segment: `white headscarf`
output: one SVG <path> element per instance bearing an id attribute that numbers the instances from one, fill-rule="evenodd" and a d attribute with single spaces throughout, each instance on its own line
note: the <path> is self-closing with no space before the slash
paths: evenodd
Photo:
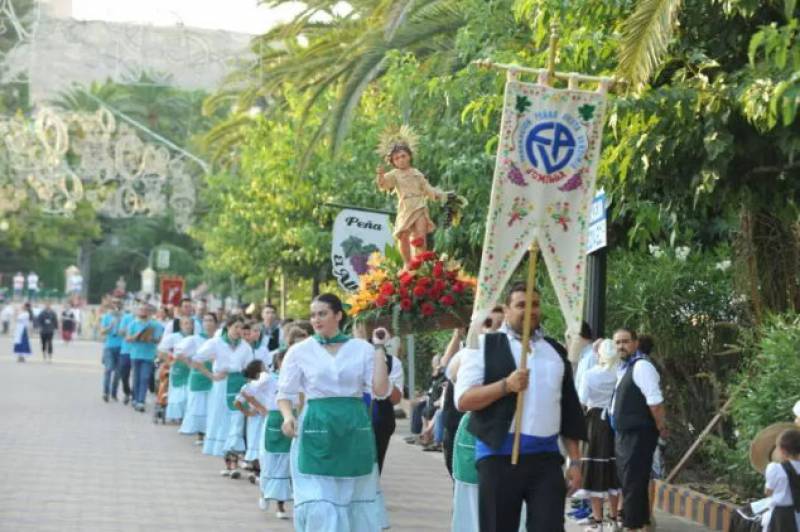
<path id="1" fill-rule="evenodd" d="M 612 340 L 608 339 L 604 339 L 600 344 L 598 348 L 598 364 L 603 370 L 607 371 L 616 370 L 617 367 L 620 361 L 620 356 Z"/>

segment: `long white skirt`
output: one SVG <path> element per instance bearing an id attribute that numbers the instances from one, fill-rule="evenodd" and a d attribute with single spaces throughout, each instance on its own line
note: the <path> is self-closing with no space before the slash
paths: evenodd
<path id="1" fill-rule="evenodd" d="M 179 432 L 183 434 L 192 434 L 205 433 L 206 429 L 207 415 L 207 405 L 210 391 L 190 391 L 187 386 L 188 396 L 186 410 Z"/>
<path id="2" fill-rule="evenodd" d="M 225 452 L 225 445 L 229 434 L 232 417 L 233 412 L 228 408 L 226 399 L 227 393 L 227 378 L 220 381 L 215 381 L 209 395 L 207 407 L 207 421 L 203 449 L 204 454 L 216 456 L 224 456 Z"/>
<path id="3" fill-rule="evenodd" d="M 180 420 L 184 417 L 186 409 L 188 385 L 177 387 L 170 385 L 168 391 L 168 402 L 165 417 L 169 420 Z"/>
<path id="4" fill-rule="evenodd" d="M 244 460 L 249 461 L 259 459 L 259 451 L 264 445 L 263 433 L 265 422 L 264 416 L 258 415 L 246 417 L 246 450 Z"/>
<path id="5" fill-rule="evenodd" d="M 454 484 L 452 525 L 452 532 L 479 532 L 478 495 L 478 485 L 465 482 L 455 479 Z"/>
<path id="6" fill-rule="evenodd" d="M 479 519 L 478 484 L 472 484 L 454 479 L 453 512 L 451 523 L 451 528 L 452 532 L 480 532 Z M 527 528 L 526 525 L 526 505 L 523 501 L 521 513 L 519 532 L 525 532 Z"/>
<path id="7" fill-rule="evenodd" d="M 291 473 L 294 493 L 294 529 L 299 532 L 377 532 L 381 530 L 381 522 L 377 510 L 377 488 L 378 484 L 377 463 L 370 474 L 352 478 L 332 477 L 301 474 L 298 468 L 299 437 L 292 442 L 290 454 Z M 298 423 L 298 434 L 302 435 L 302 415 Z"/>
<path id="8" fill-rule="evenodd" d="M 223 450 L 225 453 L 232 452 L 241 453 L 245 451 L 245 442 L 244 438 L 245 422 L 245 417 L 242 412 L 238 410 L 232 411 L 230 411 L 230 423 L 227 437 L 224 443 Z"/>

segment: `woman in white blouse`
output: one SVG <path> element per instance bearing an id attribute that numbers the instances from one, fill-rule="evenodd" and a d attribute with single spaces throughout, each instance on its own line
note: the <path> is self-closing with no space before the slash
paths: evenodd
<path id="1" fill-rule="evenodd" d="M 207 419 L 203 449 L 204 454 L 225 457 L 226 468 L 220 474 L 236 478 L 242 475 L 238 470 L 238 457 L 235 452 L 240 449 L 230 449 L 228 440 L 231 424 L 236 422 L 235 417 L 243 415 L 233 407 L 233 400 L 246 382 L 241 371 L 253 357 L 252 350 L 248 343 L 242 340 L 241 333 L 242 319 L 235 316 L 228 320 L 220 335 L 203 344 L 193 358 L 194 363 L 213 360 L 213 372 L 208 376 L 214 381 L 208 402 Z"/>
<path id="2" fill-rule="evenodd" d="M 163 361 L 169 363 L 169 381 L 166 414 L 166 420 L 181 423 L 185 413 L 187 398 L 187 387 L 190 369 L 184 356 L 176 357 L 175 349 L 179 342 L 194 334 L 194 320 L 189 317 L 182 317 L 180 321 L 180 330 L 164 336 L 158 346 L 159 358 Z"/>
<path id="3" fill-rule="evenodd" d="M 214 336 L 217 328 L 218 318 L 214 313 L 208 313 L 203 316 L 202 329 L 193 335 L 178 342 L 174 350 L 175 356 L 188 362 L 191 367 L 188 384 L 188 394 L 186 410 L 179 432 L 183 434 L 197 434 L 195 445 L 202 445 L 206 428 L 208 398 L 213 385 L 212 379 L 213 363 L 210 359 L 204 362 L 193 359 L 200 347 Z"/>
<path id="4" fill-rule="evenodd" d="M 311 303 L 311 322 L 315 332 L 314 336 L 293 346 L 288 352 L 282 366 L 278 386 L 278 404 L 284 419 L 282 431 L 294 439 L 291 450 L 291 462 L 294 496 L 294 529 L 303 532 L 377 532 L 382 528 L 376 509 L 377 477 L 375 440 L 370 418 L 362 398 L 364 387 L 370 384 L 375 398 L 385 398 L 390 392 L 388 375 L 383 344 L 388 334 L 373 336 L 374 349 L 368 342 L 343 335 L 340 330 L 343 311 L 341 300 L 333 294 L 322 294 Z M 294 416 L 291 399 L 301 392 L 305 394 L 306 406 L 298 421 Z"/>
<path id="5" fill-rule="evenodd" d="M 587 451 L 582 461 L 582 494 L 591 498 L 592 512 L 586 531 L 603 530 L 603 505 L 605 497 L 609 499 L 609 513 L 612 520 L 612 528 L 616 520 L 620 487 L 617 474 L 614 450 L 614 435 L 609 422 L 609 409 L 616 384 L 620 356 L 611 340 L 603 340 L 596 343 L 598 360 L 596 365 L 584 373 L 578 391 L 579 401 L 587 409 L 586 420 L 589 441 Z"/>

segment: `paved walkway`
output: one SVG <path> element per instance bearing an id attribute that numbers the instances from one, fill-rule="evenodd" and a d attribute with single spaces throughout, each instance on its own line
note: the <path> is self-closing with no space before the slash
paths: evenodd
<path id="1" fill-rule="evenodd" d="M 0 339 L 0 471 L 4 472 L 0 488 L 0 531 L 136 531 L 154 527 L 160 530 L 252 530 L 289 531 L 292 524 L 277 520 L 272 512 L 261 512 L 257 506 L 258 489 L 245 480 L 236 481 L 218 476 L 223 460 L 202 455 L 189 438 L 178 434 L 174 426 L 153 425 L 150 411 L 142 415 L 119 403 L 104 403 L 101 399 L 100 345 L 92 342 L 56 343 L 54 363 L 45 365 L 38 354 L 22 365 L 14 361 L 8 336 Z M 383 486 L 393 531 L 449 531 L 450 484 L 439 453 L 425 453 L 402 442 L 399 430 L 388 451 Z M 692 525 L 660 516 L 659 532 L 695 530 Z M 580 529 L 571 525 L 570 532 Z"/>

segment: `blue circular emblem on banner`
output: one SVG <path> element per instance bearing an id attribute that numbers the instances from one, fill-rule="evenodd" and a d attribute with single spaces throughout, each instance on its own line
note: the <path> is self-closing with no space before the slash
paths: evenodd
<path id="1" fill-rule="evenodd" d="M 525 152 L 531 165 L 539 170 L 549 174 L 560 171 L 569 165 L 573 161 L 578 144 L 575 135 L 571 129 L 561 121 L 545 121 L 537 124 L 530 129 L 524 141 Z"/>

